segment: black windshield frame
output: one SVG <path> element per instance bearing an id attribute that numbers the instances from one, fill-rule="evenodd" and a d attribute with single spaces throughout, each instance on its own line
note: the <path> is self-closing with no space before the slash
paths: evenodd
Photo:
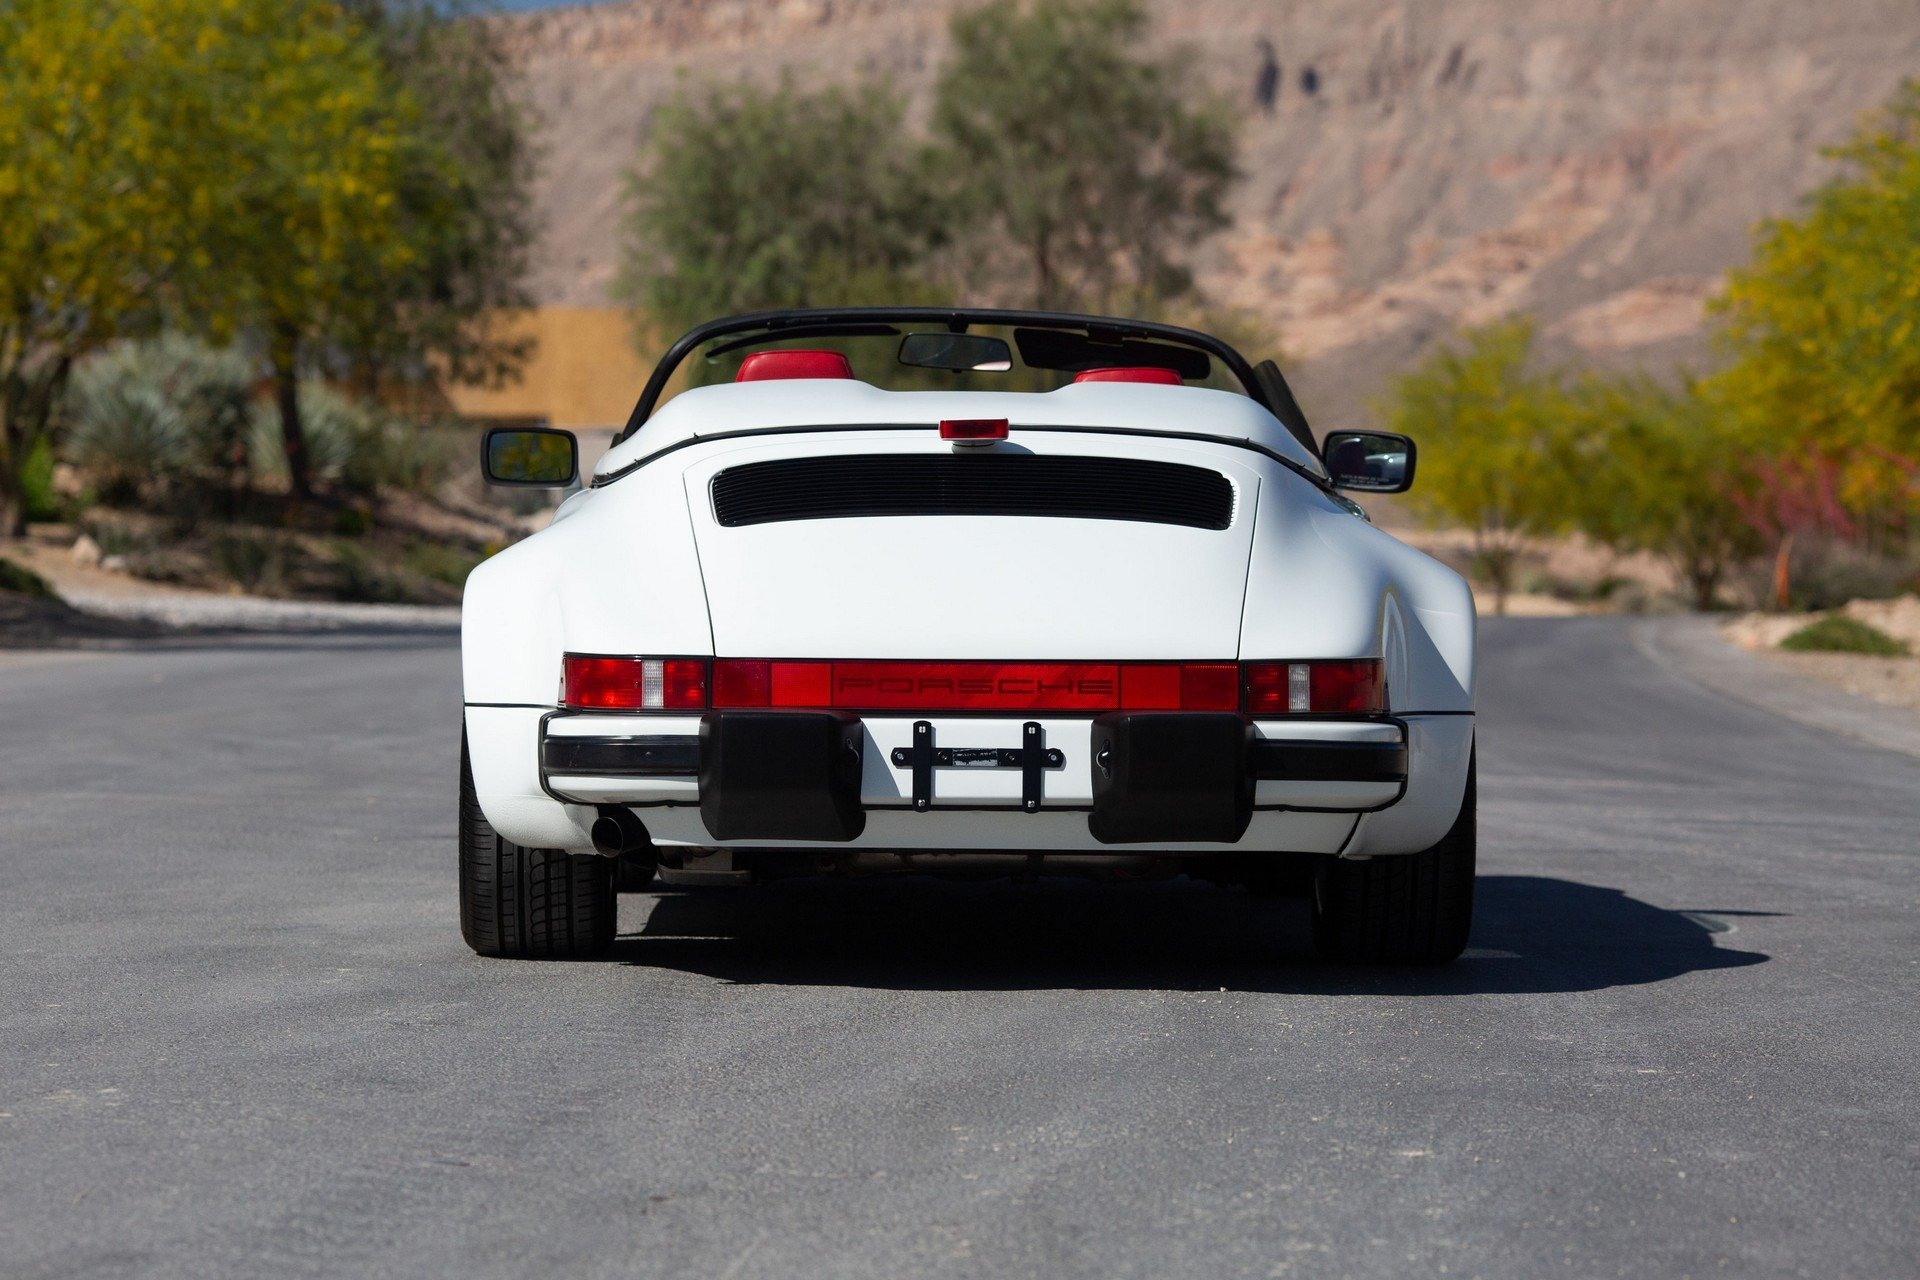
<path id="1" fill-rule="evenodd" d="M 616 445 L 637 433 L 657 408 L 670 380 L 690 356 L 709 341 L 762 330 L 768 343 L 830 330 L 839 326 L 894 326 L 910 324 L 941 324 L 958 333 L 979 325 L 1075 331 L 1102 341 L 1120 343 L 1130 339 L 1148 339 L 1198 350 L 1219 361 L 1239 384 L 1247 396 L 1283 421 L 1288 410 L 1300 413 L 1291 403 L 1277 405 L 1267 391 L 1270 380 L 1281 377 L 1270 361 L 1262 364 L 1259 372 L 1232 346 L 1204 332 L 1156 322 L 1072 313 L 984 308 L 844 307 L 761 311 L 717 319 L 689 330 L 668 349 L 652 373 L 626 425 L 614 439 Z M 728 351 L 751 344 L 751 340 L 727 344 Z"/>

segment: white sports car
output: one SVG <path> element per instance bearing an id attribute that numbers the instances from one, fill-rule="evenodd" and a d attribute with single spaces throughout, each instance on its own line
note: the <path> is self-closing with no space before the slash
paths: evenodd
<path id="1" fill-rule="evenodd" d="M 612 944 L 617 891 L 653 881 L 719 884 L 798 874 L 1182 873 L 1260 890 L 1309 889 L 1317 949 L 1335 960 L 1435 963 L 1461 952 L 1470 922 L 1475 857 L 1474 604 L 1460 576 L 1376 528 L 1339 489 L 1396 493 L 1413 479 L 1413 442 L 1383 433 L 1332 433 L 1317 447 L 1280 373 L 1199 332 L 1132 320 L 979 309 L 856 308 L 759 313 L 701 325 L 669 349 L 588 485 L 565 499 L 548 527 L 476 568 L 465 587 L 460 884 L 463 933 L 476 952 L 510 956 L 588 955 Z M 494 483 L 572 487 L 578 448 L 566 432 L 498 428 L 484 439 L 484 470 Z"/>

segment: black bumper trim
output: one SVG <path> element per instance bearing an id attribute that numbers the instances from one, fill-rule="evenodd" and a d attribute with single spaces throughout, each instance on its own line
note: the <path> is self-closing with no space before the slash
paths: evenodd
<path id="1" fill-rule="evenodd" d="M 1408 753 L 1405 741 L 1390 743 L 1361 743 L 1255 738 L 1249 744 L 1250 767 L 1255 779 L 1307 782 L 1348 782 L 1404 784 L 1407 777 Z"/>
<path id="2" fill-rule="evenodd" d="M 542 765 L 547 774 L 616 777 L 695 777 L 700 770 L 700 738 L 691 735 L 593 736 L 554 736 L 545 737 L 542 752 Z"/>

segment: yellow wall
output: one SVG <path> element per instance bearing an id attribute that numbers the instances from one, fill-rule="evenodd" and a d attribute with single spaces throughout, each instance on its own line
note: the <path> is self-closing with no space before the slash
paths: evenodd
<path id="1" fill-rule="evenodd" d="M 652 359 L 643 360 L 633 346 L 628 313 L 612 309 L 544 307 L 511 320 L 512 329 L 537 341 L 518 381 L 498 389 L 448 387 L 446 395 L 457 412 L 468 417 L 545 418 L 555 427 L 570 429 L 619 426 L 625 423 L 652 369 Z"/>

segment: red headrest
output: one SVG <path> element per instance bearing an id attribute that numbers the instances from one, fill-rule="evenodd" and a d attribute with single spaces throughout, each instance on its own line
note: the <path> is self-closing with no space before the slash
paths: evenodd
<path id="1" fill-rule="evenodd" d="M 1093 369 L 1078 373 L 1074 379 L 1075 383 L 1100 382 L 1122 382 L 1173 385 L 1182 385 L 1182 379 L 1174 370 L 1162 367 L 1137 366 Z"/>
<path id="2" fill-rule="evenodd" d="M 736 382 L 784 379 L 852 379 L 854 375 L 847 357 L 842 353 L 826 350 L 788 349 L 757 352 L 749 355 L 743 360 L 736 376 Z"/>

